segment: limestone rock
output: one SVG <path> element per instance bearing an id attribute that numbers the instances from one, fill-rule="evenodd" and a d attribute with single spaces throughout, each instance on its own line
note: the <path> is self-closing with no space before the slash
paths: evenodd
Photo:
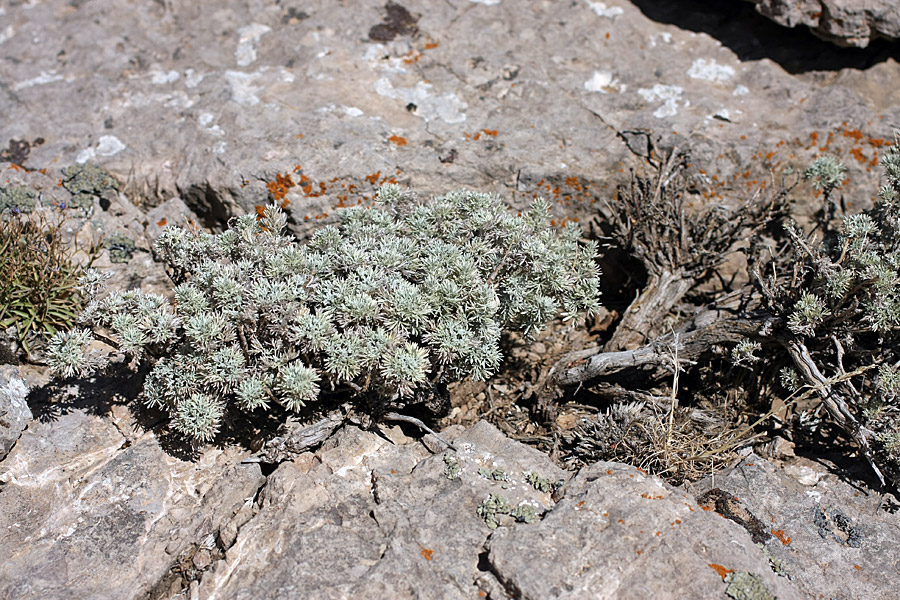
<path id="1" fill-rule="evenodd" d="M 696 182 L 716 200 L 748 196 L 771 181 L 770 169 L 804 168 L 820 152 L 842 156 L 851 168 L 844 194 L 867 201 L 877 186 L 872 167 L 900 114 L 893 92 L 900 87 L 900 71 L 891 57 L 859 69 L 838 70 L 809 60 L 782 64 L 747 51 L 767 44 L 746 27 L 703 27 L 712 10 L 703 2 L 685 16 L 685 28 L 653 19 L 633 3 L 578 1 L 564 5 L 516 0 L 402 5 L 403 13 L 377 0 L 340 4 L 319 0 L 304 3 L 302 10 L 262 0 L 224 0 L 212 10 L 200 3 L 106 0 L 78 3 L 48 0 L 35 4 L 14 3 L 4 10 L 0 47 L 19 60 L 0 63 L 0 100 L 7 116 L 0 125 L 1 153 L 29 168 L 46 170 L 54 184 L 63 166 L 96 163 L 114 173 L 132 204 L 151 207 L 179 197 L 206 227 L 274 200 L 286 206 L 292 230 L 301 237 L 332 219 L 338 207 L 367 202 L 380 182 L 396 181 L 426 195 L 463 187 L 499 192 L 519 207 L 539 193 L 553 202 L 555 214 L 588 218 L 626 174 L 642 132 L 693 150 Z M 832 70 L 828 77 L 808 76 L 810 70 Z M 178 221 L 177 211 L 153 216 Z M 787 55 L 803 54 L 802 42 Z"/>
<path id="2" fill-rule="evenodd" d="M 515 597 L 524 599 L 601 597 L 606 598 L 672 598 L 721 599 L 727 587 L 726 576 L 733 572 L 751 573 L 761 578 L 770 594 L 784 600 L 801 597 L 788 582 L 773 573 L 763 552 L 755 546 L 747 532 L 716 514 L 705 511 L 687 494 L 633 468 L 614 463 L 599 462 L 583 470 L 563 488 L 564 499 L 538 524 L 497 531 L 491 539 L 488 559 L 494 571 Z"/>
<path id="3" fill-rule="evenodd" d="M 0 370 L 0 462 L 5 457 L 16 442 L 32 417 L 30 409 L 27 403 L 28 388 L 24 381 L 18 377 L 17 369 L 8 365 L 1 365 Z"/>
<path id="4" fill-rule="evenodd" d="M 258 465 L 241 465 L 236 451 L 210 449 L 193 462 L 178 460 L 164 453 L 153 433 L 145 433 L 130 441 L 111 419 L 75 410 L 48 422 L 32 422 L 0 467 L 0 481 L 3 485 L 0 501 L 0 597 L 21 599 L 40 598 L 91 598 L 117 600 L 147 597 L 171 568 L 178 555 L 224 526 L 248 499 L 252 499 L 262 481 Z"/>
<path id="5" fill-rule="evenodd" d="M 431 455 L 421 444 L 393 445 L 382 437 L 353 428 L 345 429 L 318 451 L 282 464 L 269 478 L 260 499 L 260 511 L 243 527 L 224 560 L 202 579 L 199 598 L 317 597 L 462 598 L 478 595 L 479 555 L 490 530 L 476 512 L 479 505 L 490 493 L 504 494 L 513 506 L 527 503 L 542 513 L 554 504 L 548 492 L 540 492 L 524 480 L 534 470 L 553 481 L 566 477 L 544 454 L 510 440 L 486 422 L 451 436 L 457 449 Z M 454 478 L 448 477 L 448 461 L 458 465 Z"/>
<path id="6" fill-rule="evenodd" d="M 752 454 L 735 467 L 716 474 L 715 483 L 710 478 L 691 486 L 692 491 L 702 494 L 714 487 L 723 495 L 739 499 L 737 510 L 755 515 L 764 525 L 763 533 L 769 538 L 763 543 L 766 553 L 772 558 L 773 566 L 791 580 L 803 597 L 825 597 L 840 600 L 860 599 L 885 600 L 896 597 L 897 574 L 900 570 L 900 516 L 895 499 L 877 494 L 869 495 L 817 464 L 781 470 L 768 461 Z M 729 504 L 714 507 L 731 519 Z M 816 478 L 810 478 L 809 471 L 815 471 Z"/>
<path id="7" fill-rule="evenodd" d="M 900 6 L 893 0 L 747 0 L 755 4 L 757 12 L 784 26 L 793 27 L 805 24 L 816 36 L 842 46 L 859 47 L 863 48 L 869 45 L 870 41 L 880 37 L 896 40 L 900 39 Z"/>

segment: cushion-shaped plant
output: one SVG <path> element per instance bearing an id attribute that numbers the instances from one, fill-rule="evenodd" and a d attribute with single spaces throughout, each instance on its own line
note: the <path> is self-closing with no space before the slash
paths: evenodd
<path id="1" fill-rule="evenodd" d="M 176 430 L 205 441 L 214 437 L 226 410 L 254 411 L 275 403 L 294 411 L 317 399 L 321 389 L 345 389 L 382 398 L 386 404 L 407 401 L 429 385 L 469 377 L 484 379 L 496 372 L 501 362 L 500 333 L 512 329 L 531 336 L 560 313 L 566 320 L 598 309 L 599 281 L 595 243 L 580 243 L 581 229 L 573 223 L 561 229 L 550 227 L 549 204 L 539 199 L 521 217 L 511 214 L 497 196 L 461 190 L 422 203 L 391 184 L 380 189 L 375 208 L 346 208 L 340 215 L 340 225 L 323 227 L 304 246 L 282 234 L 288 218 L 277 206 L 267 206 L 261 219 L 254 214 L 234 218 L 221 235 L 167 226 L 156 243 L 157 252 L 170 268 L 175 287 L 174 302 L 136 290 L 112 292 L 87 306 L 80 320 L 86 327 L 54 336 L 49 353 L 50 364 L 63 376 L 84 375 L 103 363 L 104 358 L 86 352 L 93 336 L 100 335 L 129 356 L 152 366 L 143 386 L 145 403 L 168 410 Z M 83 280 L 85 290 L 96 297 L 103 279 L 94 271 Z"/>

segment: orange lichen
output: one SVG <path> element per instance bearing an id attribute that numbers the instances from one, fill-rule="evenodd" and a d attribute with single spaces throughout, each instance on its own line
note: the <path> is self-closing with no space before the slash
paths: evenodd
<path id="1" fill-rule="evenodd" d="M 157 224 L 158 226 L 162 227 L 166 225 L 167 224 L 167 220 L 165 217 L 158 221 Z"/>
<path id="2" fill-rule="evenodd" d="M 488 135 L 493 137 L 497 137 L 499 133 L 498 130 L 483 129 L 482 132 Z"/>
<path id="3" fill-rule="evenodd" d="M 426 560 L 430 561 L 432 560 L 434 551 L 432 549 L 422 548 L 421 550 L 421 554 Z"/>
<path id="4" fill-rule="evenodd" d="M 784 545 L 789 545 L 791 542 L 791 537 L 785 535 L 784 530 L 779 530 L 771 529 L 770 532 Z"/>
<path id="5" fill-rule="evenodd" d="M 440 45 L 438 41 L 434 41 L 436 42 L 430 42 L 425 44 L 424 49 L 428 50 L 436 48 Z"/>
<path id="6" fill-rule="evenodd" d="M 718 564 L 713 563 L 709 563 L 708 566 L 717 572 L 722 579 L 724 580 L 726 576 L 730 573 L 734 572 L 734 571 L 723 566 Z"/>
<path id="7" fill-rule="evenodd" d="M 404 137 L 393 135 L 388 138 L 388 140 L 398 146 L 403 146 L 407 145 L 407 141 Z"/>
<path id="8" fill-rule="evenodd" d="M 283 202 L 290 189 L 295 186 L 295 184 L 289 173 L 281 174 L 277 172 L 275 181 L 267 182 L 266 186 L 273 199 L 277 202 L 282 202 L 282 207 L 286 206 L 287 202 Z"/>

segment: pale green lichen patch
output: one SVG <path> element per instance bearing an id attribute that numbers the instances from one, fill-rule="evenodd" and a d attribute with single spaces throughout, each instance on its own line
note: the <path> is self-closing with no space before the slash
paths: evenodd
<path id="1" fill-rule="evenodd" d="M 62 170 L 63 177 L 61 181 L 63 187 L 73 195 L 70 205 L 77 208 L 89 208 L 93 203 L 94 197 L 98 197 L 108 190 L 120 190 L 119 183 L 105 170 L 95 165 L 86 164 L 67 167 Z"/>
<path id="2" fill-rule="evenodd" d="M 0 187 L 0 213 L 7 211 L 14 213 L 29 213 L 33 211 L 36 205 L 36 192 L 24 186 L 16 186 L 12 187 Z"/>
<path id="3" fill-rule="evenodd" d="M 736 571 L 725 575 L 725 582 L 729 584 L 725 592 L 728 597 L 737 600 L 775 600 L 775 596 L 770 593 L 761 576 L 745 571 Z"/>
<path id="4" fill-rule="evenodd" d="M 108 249 L 110 257 L 110 261 L 114 263 L 128 263 L 136 250 L 135 242 L 124 234 L 119 232 L 115 232 L 104 240 L 104 246 Z"/>

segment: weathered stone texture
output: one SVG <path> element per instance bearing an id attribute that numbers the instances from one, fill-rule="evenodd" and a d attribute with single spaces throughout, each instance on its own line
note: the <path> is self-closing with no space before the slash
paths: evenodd
<path id="1" fill-rule="evenodd" d="M 753 3 L 759 13 L 782 25 L 789 27 L 806 26 L 817 36 L 842 46 L 865 47 L 875 38 L 883 37 L 895 41 L 900 39 L 900 5 L 894 0 L 747 0 Z"/>
<path id="2" fill-rule="evenodd" d="M 88 598 L 116 600 L 145 598 L 170 569 L 179 554 L 224 526 L 263 482 L 258 465 L 240 465 L 235 451 L 210 449 L 193 462 L 180 461 L 164 453 L 153 433 L 142 433 L 133 438 L 124 435 L 113 420 L 76 410 L 46 423 L 32 421 L 8 457 L 0 465 L 2 487 L 0 527 L 0 598 L 30 599 L 59 598 Z"/>

